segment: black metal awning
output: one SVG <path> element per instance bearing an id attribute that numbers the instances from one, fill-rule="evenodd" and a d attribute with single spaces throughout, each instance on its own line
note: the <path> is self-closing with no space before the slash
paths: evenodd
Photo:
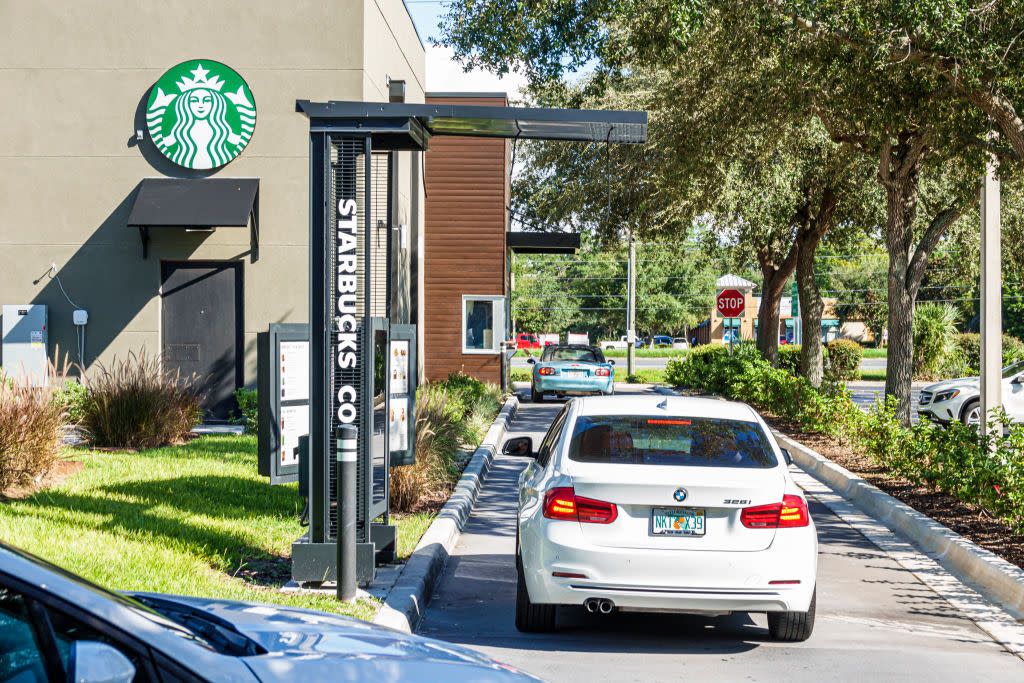
<path id="1" fill-rule="evenodd" d="M 341 101 L 317 102 L 297 100 L 296 111 L 305 114 L 310 120 L 311 131 L 319 131 L 374 134 L 374 148 L 386 148 L 384 137 L 392 137 L 392 148 L 425 149 L 427 141 L 434 135 L 536 139 L 633 144 L 645 142 L 647 137 L 647 112 L 637 111 L 588 110 L 486 106 L 482 105 L 381 103 Z"/>
<path id="2" fill-rule="evenodd" d="M 142 181 L 138 187 L 127 223 L 128 227 L 139 227 L 143 245 L 143 259 L 148 256 L 149 228 L 212 229 L 223 227 L 251 227 L 254 253 L 258 239 L 258 210 L 259 178 L 207 178 L 203 179 L 147 178 Z"/>
<path id="3" fill-rule="evenodd" d="M 514 232 L 506 232 L 506 244 L 508 249 L 516 253 L 527 254 L 556 254 L 575 253 L 581 246 L 581 237 L 579 233 Z"/>

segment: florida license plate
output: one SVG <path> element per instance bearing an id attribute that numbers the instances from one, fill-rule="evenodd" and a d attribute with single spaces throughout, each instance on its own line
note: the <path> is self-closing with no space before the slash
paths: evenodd
<path id="1" fill-rule="evenodd" d="M 586 370 L 565 370 L 564 373 L 566 376 L 575 377 L 581 377 L 586 376 Z"/>
<path id="2" fill-rule="evenodd" d="M 656 508 L 652 509 L 651 528 L 651 535 L 688 536 L 704 536 L 706 530 L 704 509 L 690 508 Z"/>

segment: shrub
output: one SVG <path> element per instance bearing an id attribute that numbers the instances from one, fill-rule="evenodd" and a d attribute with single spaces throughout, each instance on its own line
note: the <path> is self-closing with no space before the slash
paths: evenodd
<path id="1" fill-rule="evenodd" d="M 417 405 L 416 464 L 392 468 L 390 488 L 392 508 L 400 512 L 413 511 L 431 502 L 438 502 L 449 495 L 460 475 L 461 463 L 458 458 L 464 444 L 476 445 L 483 439 L 500 406 L 502 394 L 496 385 L 487 384 L 461 373 L 454 373 L 445 381 L 421 385 L 417 393 Z"/>
<path id="2" fill-rule="evenodd" d="M 65 417 L 65 403 L 57 394 L 56 388 L 65 376 L 51 368 L 50 382 L 47 387 L 33 387 L 25 382 L 7 378 L 0 374 L 0 493 L 12 486 L 29 483 L 48 473 L 58 460 Z"/>
<path id="3" fill-rule="evenodd" d="M 151 448 L 181 441 L 201 420 L 202 415 L 196 377 L 182 378 L 178 372 L 162 370 L 160 360 L 147 357 L 145 353 L 130 353 L 126 359 L 119 361 L 115 359 L 109 368 L 101 364 L 88 380 L 89 398 L 86 402 L 82 424 L 97 446 L 123 448 Z"/>
<path id="4" fill-rule="evenodd" d="M 980 374 L 980 335 L 976 333 L 961 333 L 954 338 L 954 348 L 944 364 L 940 374 L 946 377 L 960 377 Z M 1024 342 L 1014 337 L 1004 334 L 1002 338 L 1002 364 L 1005 366 L 1024 359 Z"/>
<path id="5" fill-rule="evenodd" d="M 88 389 L 79 381 L 68 379 L 60 389 L 55 392 L 55 397 L 63 406 L 67 423 L 74 425 L 80 424 L 84 417 L 89 394 Z"/>
<path id="6" fill-rule="evenodd" d="M 837 382 L 852 381 L 859 378 L 859 371 L 863 356 L 863 348 L 855 341 L 844 339 L 836 339 L 827 344 L 825 375 L 827 379 Z"/>
<path id="7" fill-rule="evenodd" d="M 801 349 L 801 345 L 783 345 L 778 348 L 776 367 L 790 372 L 793 374 L 799 374 L 799 361 Z"/>
<path id="8" fill-rule="evenodd" d="M 914 360 L 914 376 L 924 379 L 937 379 L 942 373 L 942 369 L 954 352 L 957 332 L 956 326 L 958 314 L 955 308 L 949 304 L 924 303 L 917 306 L 914 313 L 913 330 Z"/>
<path id="9" fill-rule="evenodd" d="M 256 390 L 242 387 L 236 390 L 235 395 L 242 417 L 242 422 L 245 428 L 245 433 L 257 433 L 259 426 L 258 399 L 258 394 Z"/>

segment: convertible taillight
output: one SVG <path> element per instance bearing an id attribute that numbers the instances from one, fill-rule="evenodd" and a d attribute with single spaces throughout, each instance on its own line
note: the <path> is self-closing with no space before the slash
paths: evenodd
<path id="1" fill-rule="evenodd" d="M 556 374 L 555 368 L 549 367 L 542 367 L 538 369 L 538 374 L 544 376 L 548 376 Z"/>
<path id="2" fill-rule="evenodd" d="M 802 497 L 794 495 L 784 495 L 783 502 L 744 508 L 741 512 L 741 523 L 748 528 L 783 528 L 804 527 L 809 525 L 809 512 L 805 501 Z"/>
<path id="3" fill-rule="evenodd" d="M 596 376 L 606 377 L 611 375 L 610 369 L 601 367 L 603 368 L 598 368 L 595 372 Z"/>
<path id="4" fill-rule="evenodd" d="M 569 521 L 576 520 L 583 523 L 608 524 L 614 522 L 617 517 L 617 508 L 614 503 L 576 496 L 573 487 L 556 487 L 545 493 L 543 513 L 546 518 Z"/>

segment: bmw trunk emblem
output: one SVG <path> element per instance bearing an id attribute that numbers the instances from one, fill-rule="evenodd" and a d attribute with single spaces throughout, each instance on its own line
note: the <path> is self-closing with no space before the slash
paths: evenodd
<path id="1" fill-rule="evenodd" d="M 680 487 L 673 493 L 673 497 L 675 501 L 680 502 L 684 502 L 688 494 L 685 488 Z"/>

